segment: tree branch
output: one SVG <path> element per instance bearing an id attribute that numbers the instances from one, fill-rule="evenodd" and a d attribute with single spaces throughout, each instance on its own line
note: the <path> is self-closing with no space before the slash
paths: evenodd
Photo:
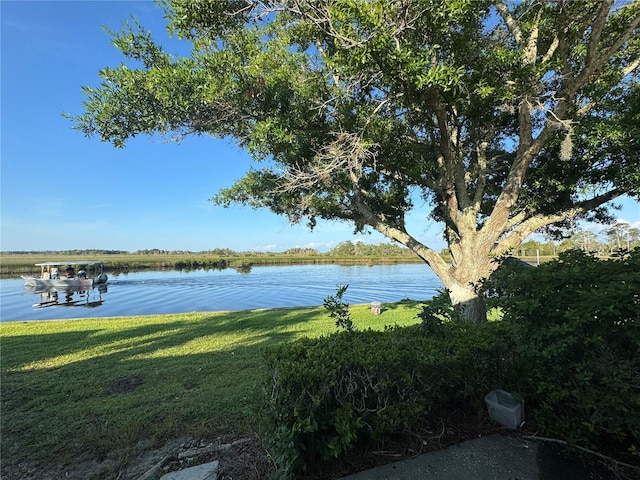
<path id="1" fill-rule="evenodd" d="M 483 229 L 484 235 L 493 236 L 498 231 L 504 232 L 507 226 L 511 209 L 517 201 L 522 184 L 528 168 L 532 161 L 545 145 L 551 135 L 558 127 L 547 124 L 542 131 L 525 151 L 518 151 L 516 158 L 510 168 L 504 187 L 497 200 L 493 210 Z"/>
<path id="2" fill-rule="evenodd" d="M 501 0 L 494 3 L 495 8 L 503 19 L 509 30 L 512 34 L 517 44 L 520 45 L 522 41 L 522 33 L 519 26 L 509 11 L 508 8 L 502 0 Z"/>
<path id="3" fill-rule="evenodd" d="M 357 194 L 355 200 L 359 210 L 365 218 L 367 223 L 385 236 L 406 246 L 423 260 L 428 265 L 432 268 L 438 277 L 442 280 L 451 278 L 451 267 L 433 250 L 427 247 L 405 231 L 404 227 L 400 228 L 390 225 L 377 215 L 373 213 Z"/>
<path id="4" fill-rule="evenodd" d="M 434 108 L 440 134 L 440 147 L 442 154 L 442 160 L 441 165 L 444 171 L 444 181 L 443 190 L 445 193 L 446 201 L 452 221 L 456 224 L 459 217 L 458 213 L 461 208 L 466 208 L 469 204 L 469 199 L 466 191 L 464 179 L 464 171 L 456 164 L 458 160 L 452 140 L 450 127 L 444 105 L 437 101 Z"/>
<path id="5" fill-rule="evenodd" d="M 623 33 L 617 40 L 607 51 L 600 55 L 599 62 L 600 63 L 611 57 L 634 35 L 634 31 L 637 29 L 640 24 L 640 14 L 638 14 L 629 24 L 627 29 Z"/>
<path id="6" fill-rule="evenodd" d="M 505 238 L 501 240 L 493 250 L 495 252 L 503 252 L 516 247 L 522 243 L 526 238 L 537 230 L 545 226 L 560 222 L 564 220 L 572 219 L 598 207 L 620 196 L 624 193 L 621 189 L 616 188 L 598 196 L 578 203 L 572 208 L 564 211 L 549 215 L 541 214 L 531 216 L 523 221 L 510 232 Z M 510 223 L 515 225 L 515 221 Z"/>
<path id="7" fill-rule="evenodd" d="M 602 52 L 598 55 L 597 48 L 599 40 L 605 25 L 599 25 L 599 31 L 595 31 L 595 26 L 588 45 L 587 55 L 584 66 L 578 75 L 573 78 L 573 88 L 567 89 L 570 94 L 570 99 L 585 84 L 589 81 L 594 73 L 601 68 L 608 59 L 613 57 L 632 36 L 640 24 L 640 13 L 629 23 L 627 28 L 606 51 Z M 603 15 L 603 11 L 604 5 L 611 5 L 614 0 L 607 0 L 602 7 L 595 22 L 602 22 L 601 16 Z M 607 11 L 605 11 L 605 20 Z"/>
<path id="8" fill-rule="evenodd" d="M 525 65 L 533 65 L 536 63 L 538 46 L 539 24 L 544 7 L 544 3 L 540 8 L 536 17 L 524 52 L 523 63 Z"/>
<path id="9" fill-rule="evenodd" d="M 591 33 L 588 45 L 587 46 L 587 53 L 585 61 L 585 68 L 588 68 L 596 59 L 596 55 L 598 46 L 610 9 L 614 2 L 614 0 L 601 0 L 601 4 L 596 18 L 594 22 L 592 22 L 591 29 Z"/>
<path id="10" fill-rule="evenodd" d="M 478 180 L 477 181 L 476 190 L 473 199 L 473 208 L 475 216 L 480 211 L 481 205 L 485 190 L 487 181 L 487 162 L 486 153 L 489 143 L 486 141 L 481 141 L 476 148 L 477 164 L 478 172 L 476 176 Z"/>
<path id="11" fill-rule="evenodd" d="M 552 58 L 558 47 L 560 43 L 559 37 L 556 35 L 542 59 L 541 62 L 543 64 L 547 62 Z"/>
<path id="12" fill-rule="evenodd" d="M 508 224 L 508 230 L 512 230 L 513 228 L 521 223 L 528 218 L 527 214 L 523 211 L 517 214 L 511 218 Z"/>
<path id="13" fill-rule="evenodd" d="M 336 139 L 316 153 L 314 160 L 303 166 L 290 166 L 281 176 L 283 180 L 279 191 L 284 193 L 306 190 L 319 190 L 328 186 L 335 184 L 339 173 L 348 172 L 357 187 L 357 179 L 367 161 L 375 161 L 374 145 L 365 145 L 359 135 L 342 132 L 334 133 Z M 353 175 L 357 175 L 355 181 Z"/>
<path id="14" fill-rule="evenodd" d="M 576 112 L 577 117 L 581 117 L 588 113 L 591 109 L 597 105 L 600 100 L 606 96 L 611 90 L 610 88 L 609 90 L 596 99 L 592 99 L 592 100 L 588 102 Z M 632 73 L 640 67 L 640 57 L 628 65 L 622 72 L 622 78 L 624 78 Z"/>
<path id="15" fill-rule="evenodd" d="M 505 186 L 487 223 L 492 229 L 501 224 L 506 225 L 510 209 L 517 200 L 524 177 L 530 163 L 542 149 L 552 132 L 562 127 L 565 116 L 577 92 L 587 83 L 594 72 L 601 68 L 607 58 L 621 48 L 624 42 L 628 40 L 640 21 L 640 14 L 604 55 L 597 55 L 597 48 L 613 0 L 606 0 L 600 8 L 594 24 L 592 33 L 589 41 L 587 58 L 583 67 L 579 74 L 573 77 L 566 75 L 561 90 L 558 94 L 560 100 L 554 109 L 548 113 L 555 119 L 553 123 L 548 121 L 538 136 L 533 140 L 532 135 L 532 106 L 529 98 L 525 96 L 520 103 L 518 114 L 519 124 L 519 143 L 516 158 L 509 172 Z M 518 43 L 522 43 L 522 33 L 516 21 L 511 15 L 503 1 L 499 1 L 495 5 Z"/>
<path id="16" fill-rule="evenodd" d="M 571 75 L 567 58 L 561 59 L 566 68 L 564 70 L 564 81 L 561 89 L 556 96 L 561 99 L 551 113 L 554 118 L 561 123 L 570 107 L 574 102 L 575 95 L 585 84 L 593 80 L 593 76 L 604 64 L 611 57 L 630 39 L 640 24 L 640 13 L 632 20 L 627 28 L 617 39 L 607 51 L 597 55 L 597 47 L 605 25 L 608 11 L 614 0 L 607 0 L 600 8 L 592 34 L 589 41 L 587 58 L 581 71 L 575 76 Z M 597 104 L 597 100 L 592 100 L 578 110 L 579 115 L 584 115 Z M 625 76 L 633 72 L 638 66 L 638 58 L 627 66 L 623 72 Z M 565 57 L 569 52 L 563 49 Z"/>

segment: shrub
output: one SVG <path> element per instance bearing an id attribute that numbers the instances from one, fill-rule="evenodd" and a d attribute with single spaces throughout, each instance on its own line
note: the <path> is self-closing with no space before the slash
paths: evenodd
<path id="1" fill-rule="evenodd" d="M 419 333 L 418 326 L 377 331 L 347 331 L 316 339 L 304 339 L 268 348 L 266 357 L 271 375 L 268 381 L 265 418 L 271 424 L 264 429 L 270 433 L 270 450 L 283 476 L 303 470 L 323 460 L 328 460 L 348 451 L 358 443 L 380 439 L 387 434 L 413 431 L 455 409 L 477 412 L 482 406 L 482 398 L 492 387 L 505 385 L 504 373 L 510 370 L 503 365 L 513 348 L 504 343 L 503 327 L 499 323 L 462 325 L 445 324 L 440 335 L 428 337 Z"/>
<path id="2" fill-rule="evenodd" d="M 443 326 L 445 322 L 456 321 L 461 321 L 462 318 L 452 305 L 449 296 L 449 291 L 445 289 L 439 291 L 430 301 L 422 305 L 422 309 L 418 316 L 421 321 L 420 326 L 420 330 L 427 335 L 440 334 L 443 330 Z"/>
<path id="3" fill-rule="evenodd" d="M 505 271 L 502 277 L 498 274 L 492 281 L 492 297 L 504 311 L 504 321 L 512 323 L 518 339 L 518 355 L 524 384 L 522 388 L 528 400 L 528 411 L 548 435 L 559 437 L 577 445 L 615 453 L 639 450 L 640 441 L 640 248 L 628 254 L 608 260 L 601 260 L 578 251 L 565 252 L 558 259 L 535 268 Z"/>
<path id="4" fill-rule="evenodd" d="M 342 286 L 338 286 L 335 296 L 330 296 L 324 299 L 323 305 L 328 312 L 330 317 L 336 321 L 336 327 L 339 328 L 341 327 L 347 331 L 352 331 L 354 328 L 349 309 L 349 304 L 344 301 L 343 298 L 344 294 L 348 288 L 347 284 Z"/>

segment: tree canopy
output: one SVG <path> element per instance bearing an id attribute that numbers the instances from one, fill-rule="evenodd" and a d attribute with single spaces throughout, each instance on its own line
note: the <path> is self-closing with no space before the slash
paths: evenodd
<path id="1" fill-rule="evenodd" d="M 603 221 L 611 219 L 605 205 L 621 195 L 640 196 L 640 88 L 638 81 L 640 58 L 640 1 L 590 0 L 264 0 L 213 0 L 207 1 L 165 0 L 170 32 L 194 45 L 190 58 L 167 54 L 140 25 L 134 23 L 112 37 L 130 63 L 102 70 L 100 87 L 85 87 L 85 113 L 72 117 L 77 129 L 122 148 L 133 135 L 158 133 L 178 137 L 205 134 L 234 141 L 263 164 L 212 198 L 221 206 L 235 202 L 285 215 L 293 222 L 307 221 L 312 228 L 319 218 L 350 221 L 358 232 L 373 229 L 410 248 L 433 269 L 469 318 L 484 318 L 476 286 L 498 266 L 493 259 L 515 248 L 532 233 L 544 228 L 550 232 L 579 217 Z M 450 266 L 406 229 L 405 218 L 418 202 L 430 205 L 424 221 L 442 221 L 452 260 Z"/>

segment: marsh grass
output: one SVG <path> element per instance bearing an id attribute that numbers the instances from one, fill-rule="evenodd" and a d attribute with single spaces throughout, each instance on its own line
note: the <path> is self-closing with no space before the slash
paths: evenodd
<path id="1" fill-rule="evenodd" d="M 24 254 L 0 253 L 0 275 L 9 276 L 28 273 L 37 275 L 41 269 L 33 264 L 48 261 L 58 261 L 62 263 L 81 260 L 105 261 L 105 271 L 112 272 L 164 269 L 175 269 L 180 270 L 222 268 L 239 268 L 248 266 L 258 266 L 308 264 L 341 264 L 345 265 L 417 263 L 423 262 L 408 250 L 406 254 L 394 256 L 383 255 L 339 256 L 327 254 L 301 255 L 292 255 L 284 253 L 267 253 L 249 252 L 223 256 L 207 253 L 173 253 L 158 255 L 140 253 L 92 254 L 34 253 Z"/>
<path id="2" fill-rule="evenodd" d="M 3 469 L 28 461 L 44 464 L 72 465 L 78 458 L 88 456 L 126 464 L 132 452 L 141 445 L 151 448 L 176 437 L 213 438 L 223 435 L 236 438 L 251 433 L 257 422 L 255 409 L 266 373 L 262 354 L 266 345 L 288 341 L 304 336 L 318 336 L 336 331 L 334 322 L 323 307 L 310 308 L 276 309 L 213 313 L 198 313 L 58 321 L 1 323 L 2 433 Z M 388 325 L 416 324 L 420 305 L 412 300 L 384 305 L 382 315 L 371 315 L 368 305 L 352 306 L 351 313 L 356 329 L 382 329 Z"/>

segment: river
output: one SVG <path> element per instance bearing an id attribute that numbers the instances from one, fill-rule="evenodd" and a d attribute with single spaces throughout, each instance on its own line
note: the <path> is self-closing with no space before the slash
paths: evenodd
<path id="1" fill-rule="evenodd" d="M 74 292 L 68 296 L 62 291 L 56 296 L 26 292 L 21 278 L 0 280 L 0 321 L 14 321 L 64 319 L 164 314 L 200 311 L 221 311 L 266 308 L 314 306 L 321 305 L 327 296 L 335 294 L 337 285 L 350 285 L 343 300 L 351 304 L 378 302 L 395 302 L 403 299 L 428 300 L 442 287 L 441 282 L 425 264 L 378 265 L 370 266 L 345 266 L 333 265 L 256 266 L 247 273 L 240 273 L 233 269 L 180 271 L 149 271 L 114 275 L 110 274 L 106 292 L 95 290 L 82 293 Z"/>

